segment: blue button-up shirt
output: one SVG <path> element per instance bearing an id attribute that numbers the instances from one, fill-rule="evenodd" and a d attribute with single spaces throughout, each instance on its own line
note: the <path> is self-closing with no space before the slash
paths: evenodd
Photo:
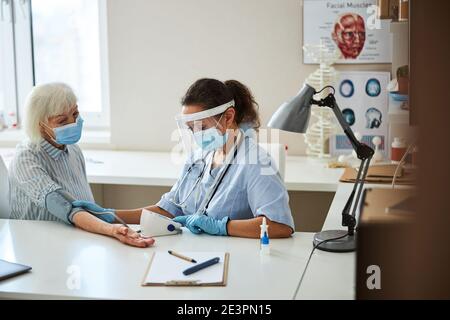
<path id="1" fill-rule="evenodd" d="M 71 218 L 77 212 L 83 210 L 75 207 L 69 215 L 55 216 L 46 209 L 46 196 L 50 193 L 61 189 L 69 193 L 76 199 L 94 202 L 94 200 L 87 178 L 85 167 L 85 161 L 81 149 L 76 145 L 68 145 L 62 150 L 55 147 L 45 140 L 38 144 L 32 144 L 28 142 L 23 142 L 17 146 L 15 156 L 10 165 L 9 172 L 11 219 L 39 220 L 62 221 L 66 223 L 71 223 Z"/>

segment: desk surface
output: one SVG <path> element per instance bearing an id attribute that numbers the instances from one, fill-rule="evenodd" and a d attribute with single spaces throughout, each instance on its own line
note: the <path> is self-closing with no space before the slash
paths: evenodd
<path id="1" fill-rule="evenodd" d="M 355 252 L 345 253 L 332 253 L 319 250 L 315 250 L 312 256 L 296 298 L 302 300 L 320 299 L 331 300 L 355 299 L 355 292 L 356 256 Z M 335 230 L 345 229 L 342 226 L 342 211 L 354 185 L 341 183 L 339 185 L 324 224 L 322 230 Z"/>
<path id="2" fill-rule="evenodd" d="M 131 185 L 154 186 L 172 186 L 177 180 L 183 164 L 183 158 L 175 154 L 173 155 L 167 152 L 136 152 L 101 150 L 83 150 L 86 161 L 88 179 L 90 183 L 103 184 L 116 184 Z M 343 170 L 327 168 L 327 161 L 303 156 L 288 156 L 286 162 L 285 183 L 288 190 L 295 191 L 315 191 L 332 192 L 336 191 L 339 179 L 342 174 Z M 0 154 L 4 159 L 7 167 L 14 154 L 14 149 L 5 149 L 0 148 Z"/>
<path id="3" fill-rule="evenodd" d="M 90 233 L 55 222 L 33 221 L 0 220 L 0 259 L 26 264 L 33 267 L 32 272 L 0 282 L 0 298 L 21 298 L 28 299 L 59 298 L 151 299 L 292 299 L 311 250 L 312 233 L 297 233 L 290 239 L 271 240 L 272 255 L 261 259 L 259 253 L 259 240 L 227 237 L 214 237 L 214 241 L 207 235 L 194 235 L 186 230 L 182 235 L 158 237 L 154 247 L 144 249 L 129 247 L 111 238 Z M 226 251 L 230 253 L 228 285 L 224 287 L 140 287 L 151 254 L 156 251 L 163 251 L 169 249 L 184 251 Z M 71 266 L 76 266 L 80 272 L 80 289 L 69 289 L 67 282 L 71 280 L 67 269 Z"/>
<path id="4" fill-rule="evenodd" d="M 58 224 L 43 222 L 21 222 L 0 220 L 0 258 L 32 265 L 34 269 L 33 273 L 0 284 L 0 296 L 11 297 L 41 298 L 48 297 L 123 298 L 126 291 L 126 298 L 149 299 L 291 299 L 294 294 L 312 247 L 312 233 L 296 233 L 293 239 L 273 240 L 272 245 L 274 253 L 269 262 L 260 260 L 257 240 L 218 237 L 214 239 L 214 248 L 210 248 L 210 241 L 204 241 L 207 235 L 195 236 L 187 232 L 180 236 L 158 238 L 155 248 L 141 249 L 127 247 L 112 239 L 88 233 Z M 134 285 L 140 283 L 151 252 L 168 248 L 176 250 L 225 250 L 231 252 L 229 285 L 224 288 L 196 288 L 192 291 L 186 288 L 144 288 Z M 161 186 L 170 186 L 177 180 L 182 164 L 178 159 L 173 160 L 168 153 L 107 151 L 85 150 L 85 154 L 89 183 Z M 354 295 L 354 253 L 338 254 L 316 251 L 311 260 L 303 282 L 295 299 L 352 299 Z M 341 211 L 351 190 L 351 184 L 338 184 L 342 169 L 326 169 L 326 161 L 304 157 L 287 157 L 285 181 L 288 190 L 337 192 L 330 209 L 323 229 L 341 229 Z M 68 278 L 66 270 L 72 263 L 81 266 L 83 274 L 81 290 L 68 290 L 65 284 Z M 8 164 L 14 153 L 14 149 L 0 149 L 0 153 Z M 109 266 L 106 273 L 93 272 L 93 263 L 103 269 Z M 37 238 L 27 247 L 26 240 L 31 231 Z M 43 259 L 34 253 L 50 251 L 53 255 Z M 121 280 L 123 274 L 129 274 L 128 280 Z M 33 276 L 38 272 L 42 272 L 42 277 Z M 49 265 L 54 266 L 51 272 L 47 270 Z M 119 280 L 111 282 L 110 278 Z"/>
<path id="5" fill-rule="evenodd" d="M 17 298 L 83 298 L 142 299 L 292 299 L 312 248 L 312 233 L 297 233 L 290 239 L 272 240 L 272 255 L 266 260 L 260 258 L 258 248 L 258 240 L 227 237 L 215 237 L 209 241 L 209 235 L 196 236 L 187 231 L 177 236 L 159 237 L 154 248 L 140 249 L 126 246 L 113 239 L 88 233 L 74 228 L 53 222 L 0 220 L 0 259 L 32 265 L 33 269 L 32 273 L 8 280 L 0 283 L 0 297 Z M 228 286 L 223 288 L 191 288 L 139 287 L 152 251 L 168 249 L 183 251 L 204 251 L 213 250 L 230 252 L 230 265 Z M 295 299 L 355 299 L 355 253 L 333 253 L 315 250 Z M 352 189 L 352 184 L 340 184 L 327 216 L 323 229 L 341 229 L 341 211 Z M 67 268 L 72 265 L 79 266 L 82 274 L 80 290 L 70 290 L 65 286 L 68 278 Z M 34 234 L 31 242 L 29 234 Z M 368 187 L 387 187 L 370 185 Z"/>
<path id="6" fill-rule="evenodd" d="M 315 250 L 307 267 L 304 278 L 300 286 L 296 299 L 319 299 L 334 300 L 355 299 L 356 277 L 356 252 L 344 253 L 335 253 Z M 353 188 L 353 184 L 344 183 L 340 183 L 337 190 L 324 224 L 322 230 L 336 230 L 345 229 L 342 226 L 342 210 Z M 390 188 L 390 185 L 374 184 L 367 184 L 364 188 Z M 399 186 L 395 188 L 407 189 L 411 186 Z"/>

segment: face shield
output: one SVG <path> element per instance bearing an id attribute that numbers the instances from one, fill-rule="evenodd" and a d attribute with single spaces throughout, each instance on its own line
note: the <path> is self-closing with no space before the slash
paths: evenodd
<path id="1" fill-rule="evenodd" d="M 203 111 L 190 114 L 181 114 L 176 117 L 177 126 L 185 149 L 188 153 L 196 150 L 200 147 L 204 152 L 209 152 L 217 149 L 223 146 L 228 141 L 228 133 L 222 134 L 223 129 L 215 116 L 222 115 L 228 109 L 234 106 L 235 102 L 233 100 L 219 106 L 209 109 Z"/>

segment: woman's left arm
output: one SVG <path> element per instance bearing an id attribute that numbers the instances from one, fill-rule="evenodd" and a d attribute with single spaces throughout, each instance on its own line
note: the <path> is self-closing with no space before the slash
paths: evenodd
<path id="1" fill-rule="evenodd" d="M 146 238 L 142 237 L 134 231 L 124 226 L 120 225 L 107 223 L 96 217 L 88 212 L 84 211 L 79 211 L 74 215 L 73 220 L 73 224 L 77 227 L 86 231 L 93 233 L 101 234 L 116 238 L 123 243 L 127 244 L 131 246 L 140 247 L 144 248 L 153 245 L 154 239 L 150 238 Z"/>
<path id="2" fill-rule="evenodd" d="M 227 228 L 227 232 L 229 236 L 241 237 L 248 238 L 260 238 L 260 225 L 262 224 L 263 218 L 262 216 L 246 220 L 232 220 L 228 221 Z M 293 232 L 292 228 L 284 224 L 278 223 L 266 218 L 267 223 L 269 227 L 268 230 L 270 238 L 285 238 L 290 237 Z"/>
<path id="3" fill-rule="evenodd" d="M 260 227 L 263 217 L 265 217 L 269 226 L 268 232 L 270 238 L 284 238 L 288 237 L 292 234 L 295 227 L 289 204 L 289 196 L 283 182 L 275 169 L 269 166 L 271 159 L 262 157 L 261 161 L 266 161 L 266 165 L 250 165 L 246 167 L 245 175 L 247 182 L 247 194 L 249 206 L 255 218 L 247 220 L 230 220 L 227 225 L 228 235 L 233 236 L 256 238 L 260 238 Z"/>

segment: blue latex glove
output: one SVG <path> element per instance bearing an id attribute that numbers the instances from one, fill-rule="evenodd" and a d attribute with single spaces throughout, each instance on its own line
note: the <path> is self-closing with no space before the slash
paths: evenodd
<path id="1" fill-rule="evenodd" d="M 224 236 L 228 235 L 227 230 L 227 223 L 229 219 L 228 217 L 224 217 L 223 219 L 219 220 L 203 215 L 187 215 L 185 216 L 179 216 L 174 218 L 173 221 L 180 223 L 184 226 L 188 228 L 192 233 L 199 234 L 203 232 L 207 233 L 211 235 L 219 235 Z"/>
<path id="2" fill-rule="evenodd" d="M 107 209 L 103 208 L 95 203 L 87 201 L 84 201 L 78 200 L 71 203 L 74 208 L 82 208 L 104 221 L 109 223 L 113 223 L 115 220 L 115 210 L 113 209 Z"/>

